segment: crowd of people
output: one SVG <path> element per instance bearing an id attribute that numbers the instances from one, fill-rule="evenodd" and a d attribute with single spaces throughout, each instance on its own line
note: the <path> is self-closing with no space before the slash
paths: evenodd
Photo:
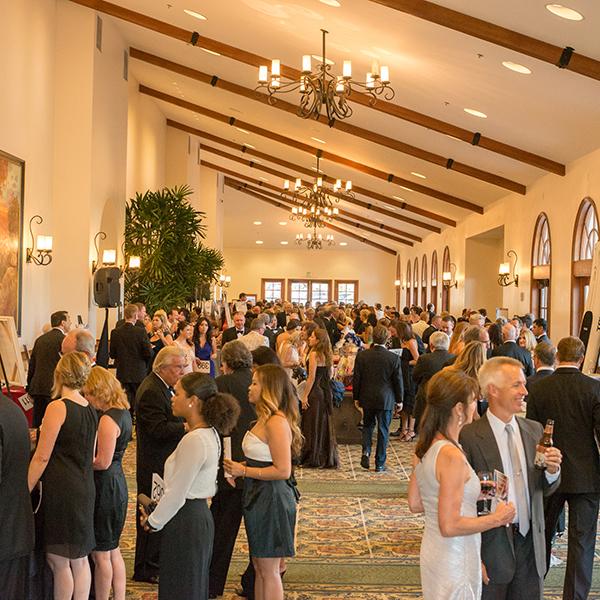
<path id="1" fill-rule="evenodd" d="M 242 293 L 236 302 L 205 315 L 202 309 L 176 308 L 147 314 L 144 304 L 127 304 L 110 337 L 111 370 L 95 364 L 96 339 L 87 329 L 73 328 L 67 311 L 52 313 L 49 330 L 36 339 L 29 364 L 27 390 L 33 401 L 33 436 L 19 407 L 5 397 L 0 398 L 0 530 L 13 533 L 0 539 L 0 587 L 9 599 L 45 598 L 87 600 L 92 587 L 97 600 L 125 600 L 126 572 L 119 545 L 127 510 L 128 491 L 121 460 L 135 434 L 137 503 L 134 580 L 158 584 L 159 600 L 216 598 L 223 594 L 236 538 L 243 518 L 249 545 L 249 562 L 241 581 L 240 595 L 261 600 L 282 600 L 286 557 L 294 556 L 298 494 L 294 467 L 339 468 L 335 426 L 335 381 L 342 382 L 361 417 L 363 469 L 385 472 L 390 435 L 415 448 L 408 498 L 410 510 L 426 515 L 421 552 L 421 581 L 425 600 L 543 598 L 543 580 L 552 559 L 552 543 L 564 530 L 564 505 L 569 507 L 568 551 L 563 599 L 585 599 L 590 591 L 600 493 L 600 463 L 595 435 L 600 432 L 600 383 L 579 372 L 586 348 L 578 338 L 565 337 L 555 347 L 549 339 L 545 320 L 531 315 L 491 321 L 484 309 L 435 314 L 435 308 L 326 304 L 313 307 L 278 301 L 250 304 Z M 507 494 L 495 497 L 493 510 L 481 511 L 481 481 L 496 471 L 507 478 Z M 554 421 L 554 447 L 539 450 L 547 419 Z M 535 468 L 536 451 L 543 452 L 543 469 Z M 377 438 L 372 462 L 373 433 L 377 426 Z M 395 417 L 399 428 L 389 431 Z"/>

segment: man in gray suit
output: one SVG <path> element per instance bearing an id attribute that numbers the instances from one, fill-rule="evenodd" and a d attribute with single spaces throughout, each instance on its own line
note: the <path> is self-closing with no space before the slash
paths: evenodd
<path id="1" fill-rule="evenodd" d="M 527 393 L 522 365 L 518 360 L 508 357 L 496 357 L 487 361 L 479 371 L 479 379 L 483 395 L 488 399 L 489 409 L 482 418 L 463 428 L 459 439 L 468 460 L 475 471 L 502 471 L 508 478 L 509 499 L 517 508 L 515 520 L 509 527 L 499 527 L 483 533 L 481 550 L 484 585 L 482 600 L 528 600 L 541 599 L 543 595 L 543 579 L 546 569 L 543 498 L 556 490 L 560 480 L 561 451 L 553 447 L 546 451 L 547 470 L 543 471 L 534 467 L 536 446 L 542 436 L 543 428 L 539 423 L 516 416 Z"/>

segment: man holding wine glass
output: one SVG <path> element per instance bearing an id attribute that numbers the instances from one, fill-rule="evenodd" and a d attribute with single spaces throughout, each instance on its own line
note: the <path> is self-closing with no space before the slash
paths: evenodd
<path id="1" fill-rule="evenodd" d="M 545 469 L 537 469 L 534 465 L 537 448 L 543 436 L 543 427 L 538 423 L 516 416 L 521 410 L 521 404 L 527 393 L 522 365 L 519 361 L 508 357 L 496 357 L 487 361 L 478 372 L 483 396 L 488 399 L 489 409 L 482 418 L 463 428 L 460 437 L 460 442 L 471 466 L 478 472 L 491 472 L 498 471 L 507 477 L 508 499 L 518 508 L 513 523 L 506 527 L 498 527 L 483 533 L 481 553 L 484 584 L 482 598 L 486 600 L 531 600 L 543 597 L 543 578 L 546 570 L 543 497 L 555 492 L 560 480 L 561 451 L 553 447 L 544 449 Z"/>

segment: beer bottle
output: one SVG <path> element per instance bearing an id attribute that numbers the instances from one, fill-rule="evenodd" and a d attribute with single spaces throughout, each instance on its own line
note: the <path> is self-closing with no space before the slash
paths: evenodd
<path id="1" fill-rule="evenodd" d="M 535 467 L 542 470 L 546 468 L 545 449 L 553 447 L 553 434 L 554 420 L 548 418 L 542 437 L 536 447 L 536 453 L 534 463 Z"/>

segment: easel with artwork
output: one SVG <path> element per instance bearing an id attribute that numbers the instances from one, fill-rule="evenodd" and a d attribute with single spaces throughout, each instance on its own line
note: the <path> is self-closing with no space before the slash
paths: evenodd
<path id="1" fill-rule="evenodd" d="M 26 386 L 26 376 L 14 319 L 12 316 L 0 316 L 0 380 L 4 381 L 6 379 L 11 386 Z"/>

